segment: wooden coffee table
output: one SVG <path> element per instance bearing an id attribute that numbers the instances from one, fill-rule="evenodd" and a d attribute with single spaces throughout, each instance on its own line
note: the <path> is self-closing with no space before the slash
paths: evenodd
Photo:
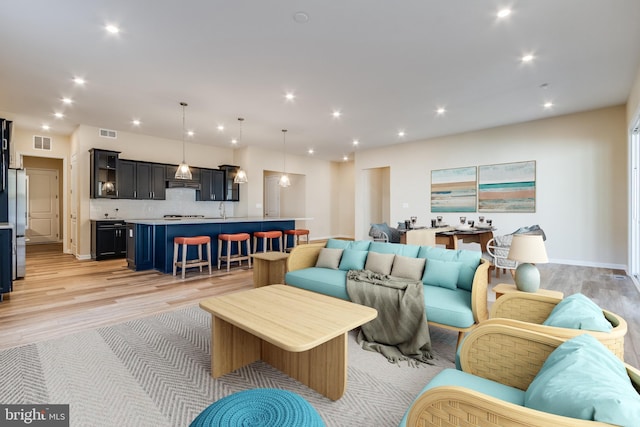
<path id="1" fill-rule="evenodd" d="M 331 399 L 336 400 L 342 397 L 346 388 L 347 370 L 347 332 L 377 317 L 376 309 L 286 285 L 272 285 L 203 300 L 200 304 L 201 308 L 212 314 L 211 372 L 213 377 L 217 378 L 255 361 L 262 360 Z"/>

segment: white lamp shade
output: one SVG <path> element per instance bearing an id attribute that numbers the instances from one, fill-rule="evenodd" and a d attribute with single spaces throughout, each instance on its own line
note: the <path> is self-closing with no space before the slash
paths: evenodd
<path id="1" fill-rule="evenodd" d="M 513 237 L 507 259 L 525 263 L 547 263 L 548 259 L 542 235 L 515 234 Z"/>
<path id="2" fill-rule="evenodd" d="M 182 162 L 178 167 L 175 174 L 175 179 L 180 179 L 191 180 L 192 178 L 192 174 L 189 167 L 186 163 Z"/>
<path id="3" fill-rule="evenodd" d="M 283 174 L 280 178 L 279 183 L 280 186 L 285 188 L 290 186 L 290 180 L 287 174 Z"/>
<path id="4" fill-rule="evenodd" d="M 238 170 L 234 178 L 234 183 L 239 184 L 247 183 L 248 181 L 246 172 L 242 169 L 238 169 Z"/>

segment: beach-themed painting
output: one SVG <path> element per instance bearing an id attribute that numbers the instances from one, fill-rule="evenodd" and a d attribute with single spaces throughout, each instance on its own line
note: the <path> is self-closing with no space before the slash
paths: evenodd
<path id="1" fill-rule="evenodd" d="M 535 197 L 536 175 L 535 161 L 521 162 L 478 166 L 478 212 L 535 212 Z"/>
<path id="2" fill-rule="evenodd" d="M 433 170 L 431 174 L 431 212 L 476 212 L 477 182 L 477 167 L 468 167 L 449 169 Z"/>

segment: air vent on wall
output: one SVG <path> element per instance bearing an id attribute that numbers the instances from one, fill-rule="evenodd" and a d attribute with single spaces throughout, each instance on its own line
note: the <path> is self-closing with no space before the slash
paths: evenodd
<path id="1" fill-rule="evenodd" d="M 102 137 L 116 139 L 117 137 L 117 132 L 114 130 L 103 129 L 99 129 L 99 135 Z"/>
<path id="2" fill-rule="evenodd" d="M 52 142 L 52 138 L 50 137 L 33 135 L 33 145 L 34 149 L 39 150 L 46 150 L 51 151 Z"/>

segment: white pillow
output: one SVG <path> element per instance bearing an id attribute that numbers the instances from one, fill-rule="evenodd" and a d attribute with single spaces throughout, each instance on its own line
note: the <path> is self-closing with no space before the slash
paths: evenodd
<path id="1" fill-rule="evenodd" d="M 395 255 L 393 254 L 386 254 L 374 252 L 369 251 L 366 262 L 365 269 L 378 273 L 386 275 L 390 274 L 394 259 Z"/>
<path id="2" fill-rule="evenodd" d="M 342 257 L 343 249 L 322 248 L 319 255 L 315 266 L 318 267 L 334 269 L 338 269 L 341 257 Z"/>

